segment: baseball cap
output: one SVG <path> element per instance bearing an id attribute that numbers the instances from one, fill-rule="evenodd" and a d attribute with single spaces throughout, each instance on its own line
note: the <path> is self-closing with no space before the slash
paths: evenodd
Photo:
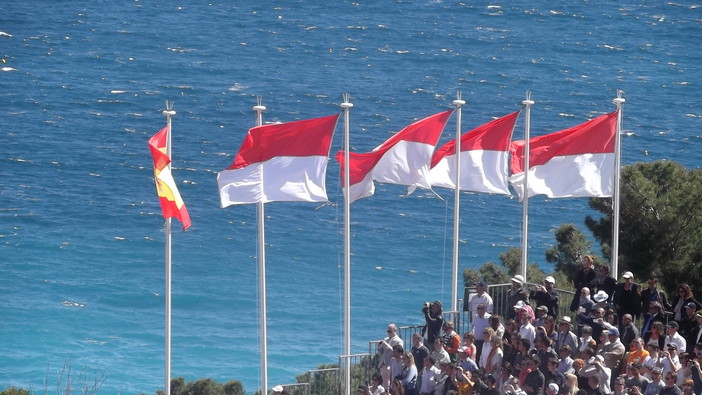
<path id="1" fill-rule="evenodd" d="M 632 278 L 634 277 L 632 273 L 633 272 L 627 271 L 621 276 L 626 279 Z"/>

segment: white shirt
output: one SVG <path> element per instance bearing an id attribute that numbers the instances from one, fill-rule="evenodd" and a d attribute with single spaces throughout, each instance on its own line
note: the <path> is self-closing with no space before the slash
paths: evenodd
<path id="1" fill-rule="evenodd" d="M 529 348 L 534 348 L 535 331 L 535 327 L 529 323 L 525 324 L 527 325 L 522 325 L 519 330 L 519 334 L 520 334 L 522 339 L 527 339 L 530 341 L 531 347 Z"/>
<path id="2" fill-rule="evenodd" d="M 685 352 L 687 343 L 685 339 L 677 332 L 672 336 L 668 335 L 665 338 L 665 348 L 670 343 L 676 344 L 678 352 Z"/>
<path id="3" fill-rule="evenodd" d="M 486 291 L 481 295 L 477 294 L 473 295 L 469 302 L 469 307 L 472 314 L 477 314 L 477 309 L 478 305 L 483 304 L 486 306 L 486 311 L 491 314 L 493 313 L 493 301 L 490 295 Z"/>
<path id="4" fill-rule="evenodd" d="M 428 369 L 422 369 L 422 383 L 419 393 L 431 393 L 436 385 L 436 379 L 441 375 L 441 371 L 433 366 Z"/>
<path id="5" fill-rule="evenodd" d="M 482 335 L 485 329 L 489 327 L 489 319 L 491 315 L 488 313 L 484 313 L 482 317 L 477 314 L 472 314 L 472 322 L 471 322 L 474 335 L 479 339 L 482 339 Z"/>

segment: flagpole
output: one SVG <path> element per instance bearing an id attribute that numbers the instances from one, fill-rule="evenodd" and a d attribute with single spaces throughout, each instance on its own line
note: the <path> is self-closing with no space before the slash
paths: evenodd
<path id="1" fill-rule="evenodd" d="M 525 141 L 524 152 L 524 163 L 523 204 L 522 227 L 522 249 L 520 271 L 520 273 L 526 282 L 527 279 L 528 251 L 528 180 L 530 161 L 530 125 L 531 119 L 530 114 L 531 106 L 535 103 L 531 98 L 531 91 L 526 91 L 526 99 L 522 101 L 525 109 L 525 116 L 524 137 Z"/>
<path id="2" fill-rule="evenodd" d="M 611 272 L 614 278 L 618 278 L 618 258 L 619 236 L 620 186 L 621 156 L 621 141 L 622 119 L 623 118 L 622 109 L 625 100 L 622 96 L 623 90 L 617 90 L 617 96 L 613 101 L 617 108 L 618 113 L 617 116 L 615 144 L 615 160 L 613 176 L 613 199 L 612 197 L 613 211 L 612 249 L 611 258 Z"/>
<path id="3" fill-rule="evenodd" d="M 265 217 L 264 204 L 261 200 L 257 205 L 258 233 L 258 256 L 259 278 L 259 297 L 260 309 L 259 313 L 260 317 L 261 343 L 261 394 L 268 394 L 267 383 L 267 365 L 267 320 L 266 297 L 266 276 L 265 253 L 265 234 L 264 221 Z M 261 97 L 257 97 L 257 105 L 252 108 L 257 114 L 256 126 L 263 126 L 263 120 L 262 113 L 267 109 L 262 104 Z"/>
<path id="4" fill-rule="evenodd" d="M 345 364 L 345 394 L 350 395 L 351 387 L 351 369 L 348 357 L 351 353 L 351 296 L 350 292 L 351 288 L 351 269 L 350 228 L 350 201 L 349 196 L 350 174 L 349 170 L 350 156 L 350 110 L 354 105 L 348 101 L 350 97 L 348 93 L 343 98 L 344 102 L 340 104 L 344 113 L 344 158 L 345 168 L 343 181 L 347 191 L 344 201 L 344 248 L 345 250 L 344 263 L 344 342 L 343 347 L 344 353 L 347 357 Z"/>
<path id="5" fill-rule="evenodd" d="M 172 217 L 165 218 L 165 357 L 165 395 L 170 395 L 171 367 L 171 249 L 171 233 Z M 171 158 L 171 137 L 172 131 L 171 118 L 177 113 L 172 108 L 173 103 L 166 101 L 166 110 L 162 112 L 166 117 L 167 126 L 166 155 Z M 172 170 L 170 162 L 167 166 L 168 171 Z"/>
<path id="6" fill-rule="evenodd" d="M 457 311 L 458 297 L 459 251 L 460 193 L 461 167 L 461 138 L 462 108 L 466 103 L 461 97 L 461 92 L 457 92 L 456 100 L 452 102 L 456 107 L 456 132 L 455 155 L 455 180 L 454 203 L 454 220 L 453 238 L 452 293 L 451 311 Z"/>

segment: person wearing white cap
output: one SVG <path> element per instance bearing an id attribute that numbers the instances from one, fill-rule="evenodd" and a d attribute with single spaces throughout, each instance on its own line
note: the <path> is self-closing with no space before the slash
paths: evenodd
<path id="1" fill-rule="evenodd" d="M 547 276 L 544 280 L 542 285 L 537 285 L 530 293 L 529 297 L 534 300 L 536 306 L 546 306 L 548 315 L 557 318 L 558 314 L 559 296 L 554 288 L 555 280 L 552 276 Z"/>
<path id="2" fill-rule="evenodd" d="M 550 383 L 547 388 L 546 390 L 546 394 L 549 395 L 557 395 L 559 391 L 559 386 L 555 383 Z"/>
<path id="3" fill-rule="evenodd" d="M 589 378 L 593 376 L 597 377 L 598 388 L 602 394 L 609 394 L 610 392 L 611 369 L 605 366 L 603 356 L 597 355 L 590 360 L 588 360 L 586 366 L 579 370 L 580 376 Z"/>
<path id="4" fill-rule="evenodd" d="M 618 284 L 613 297 L 613 302 L 619 318 L 625 314 L 631 314 L 636 321 L 641 313 L 640 296 L 642 290 L 641 286 L 635 283 L 633 274 L 629 271 L 625 271 L 622 277 L 624 281 Z"/>
<path id="5" fill-rule="evenodd" d="M 280 394 L 282 393 L 284 389 L 283 386 L 279 385 L 277 385 L 273 387 L 272 390 L 274 394 Z"/>
<path id="6" fill-rule="evenodd" d="M 528 295 L 523 288 L 524 278 L 520 275 L 516 275 L 511 278 L 511 287 L 507 293 L 507 306 L 515 306 L 519 301 L 528 302 Z M 517 320 L 519 318 L 516 311 L 510 318 Z M 505 311 L 509 311 L 507 308 Z"/>

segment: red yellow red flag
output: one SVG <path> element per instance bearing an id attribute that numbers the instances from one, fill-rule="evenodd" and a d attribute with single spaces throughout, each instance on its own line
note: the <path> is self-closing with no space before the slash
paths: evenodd
<path id="1" fill-rule="evenodd" d="M 182 224 L 184 230 L 191 226 L 191 221 L 187 210 L 178 190 L 171 173 L 169 164 L 171 160 L 166 151 L 166 145 L 168 138 L 168 127 L 166 126 L 147 141 L 153 159 L 154 169 L 154 176 L 158 195 L 164 218 L 176 217 Z"/>

